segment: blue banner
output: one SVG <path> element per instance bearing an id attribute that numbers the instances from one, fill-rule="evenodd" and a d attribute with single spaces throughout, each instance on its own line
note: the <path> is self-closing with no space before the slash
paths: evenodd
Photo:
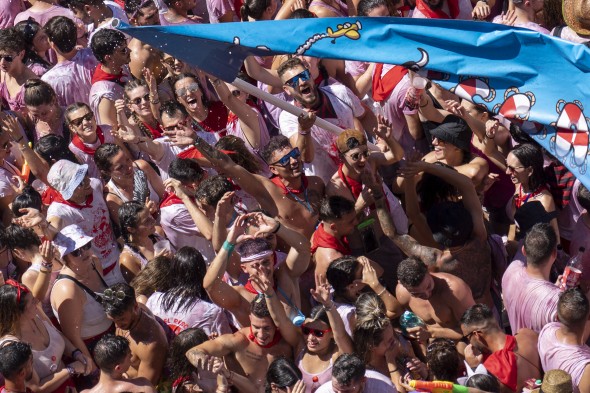
<path id="1" fill-rule="evenodd" d="M 314 57 L 365 61 L 404 65 L 427 70 L 429 78 L 438 81 L 442 86 L 475 103 L 484 105 L 492 112 L 500 114 L 518 124 L 540 144 L 569 168 L 590 189 L 590 173 L 587 174 L 589 147 L 589 120 L 584 111 L 590 116 L 590 49 L 530 30 L 483 22 L 425 19 L 393 18 L 317 18 L 279 21 L 261 21 L 253 23 L 231 23 L 204 25 L 131 27 L 123 24 L 118 27 L 122 31 L 225 80 L 232 81 L 248 55 L 303 54 Z"/>

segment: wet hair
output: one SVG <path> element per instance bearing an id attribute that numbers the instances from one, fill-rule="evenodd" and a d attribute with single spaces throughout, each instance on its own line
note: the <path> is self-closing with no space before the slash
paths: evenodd
<path id="1" fill-rule="evenodd" d="M 427 348 L 426 358 L 427 366 L 433 374 L 434 380 L 447 381 L 455 381 L 460 374 L 461 357 L 458 352 L 454 341 L 447 339 L 436 338 L 430 343 Z"/>
<path id="2" fill-rule="evenodd" d="M 473 220 L 469 211 L 464 206 L 462 202 L 444 201 L 433 206 L 427 213 L 427 222 L 432 232 L 433 238 L 437 243 L 446 248 L 462 246 L 468 242 L 473 232 Z"/>
<path id="3" fill-rule="evenodd" d="M 267 305 L 263 294 L 258 294 L 250 303 L 250 314 L 258 318 L 271 318 L 272 321 L 270 312 Z"/>
<path id="4" fill-rule="evenodd" d="M 266 251 L 272 250 L 272 246 L 270 242 L 263 238 L 251 238 L 245 240 L 241 242 L 237 245 L 236 250 L 242 258 L 251 256 Z"/>
<path id="5" fill-rule="evenodd" d="M 53 134 L 49 134 L 40 138 L 35 145 L 35 152 L 39 154 L 50 166 L 59 160 L 64 159 L 75 163 L 79 163 L 76 157 L 68 148 L 69 141 L 65 138 L 61 136 Z"/>
<path id="6" fill-rule="evenodd" d="M 125 359 L 127 355 L 131 352 L 128 339 L 124 337 L 107 334 L 100 339 L 96 345 L 93 352 L 93 358 L 96 364 L 100 369 L 100 370 L 109 374 L 115 370 L 116 366 L 121 364 Z"/>
<path id="7" fill-rule="evenodd" d="M 428 272 L 428 268 L 424 262 L 417 258 L 413 257 L 408 257 L 400 262 L 397 269 L 397 274 L 399 281 L 403 286 L 407 288 L 412 287 L 416 287 L 420 285 L 426 276 Z"/>
<path id="8" fill-rule="evenodd" d="M 23 58 L 23 63 L 30 65 L 38 63 L 47 68 L 51 67 L 51 64 L 44 59 L 36 52 L 33 41 L 35 37 L 42 29 L 41 25 L 31 17 L 27 18 L 29 19 L 18 22 L 14 27 L 15 30 L 20 33 L 25 44 L 25 55 Z"/>
<path id="9" fill-rule="evenodd" d="M 302 374 L 300 370 L 293 362 L 293 361 L 284 357 L 279 357 L 272 361 L 267 370 L 266 377 L 265 393 L 272 393 L 272 383 L 279 388 L 284 389 L 291 387 L 296 383 L 302 379 Z"/>
<path id="10" fill-rule="evenodd" d="M 22 192 L 16 196 L 12 203 L 11 209 L 14 216 L 19 217 L 23 216 L 26 213 L 21 213 L 19 209 L 28 208 L 33 208 L 41 211 L 42 207 L 42 197 L 32 186 L 26 185 Z"/>
<path id="11" fill-rule="evenodd" d="M 352 354 L 342 354 L 335 360 L 332 370 L 332 376 L 340 385 L 348 385 L 354 382 L 359 381 L 364 377 L 366 370 L 366 366 L 364 361 L 356 355 Z"/>
<path id="12" fill-rule="evenodd" d="M 116 296 L 102 298 L 102 305 L 106 314 L 111 317 L 118 317 L 129 311 L 137 304 L 134 289 L 128 283 L 117 283 L 108 288 L 114 293 L 121 292 L 125 295 L 123 299 L 120 299 Z"/>
<path id="13" fill-rule="evenodd" d="M 136 201 L 129 201 L 124 203 L 119 207 L 118 212 L 119 223 L 121 236 L 122 236 L 125 243 L 127 244 L 131 242 L 130 238 L 131 234 L 128 229 L 130 227 L 135 229 L 138 223 L 139 214 L 146 208 L 144 204 Z"/>
<path id="14" fill-rule="evenodd" d="M 116 49 L 122 45 L 126 45 L 127 43 L 124 34 L 117 30 L 111 29 L 100 29 L 93 35 L 90 46 L 91 50 L 98 61 L 102 64 L 104 64 L 106 60 L 106 56 L 113 55 Z"/>
<path id="15" fill-rule="evenodd" d="M 308 69 L 305 65 L 302 60 L 296 57 L 292 57 L 281 64 L 280 65 L 277 70 L 278 76 L 282 78 L 282 77 L 287 71 L 297 67 L 301 67 L 305 69 Z"/>
<path id="16" fill-rule="evenodd" d="M 0 372 L 9 382 L 21 372 L 32 357 L 33 356 L 30 344 L 19 341 L 12 341 L 7 343 L 5 342 L 0 348 Z"/>
<path id="17" fill-rule="evenodd" d="M 100 171 L 103 176 L 110 177 L 110 173 L 112 165 L 111 160 L 122 150 L 119 146 L 113 143 L 104 143 L 96 149 L 94 156 L 94 161 L 97 167 Z"/>
<path id="18" fill-rule="evenodd" d="M 255 155 L 248 149 L 244 140 L 232 135 L 228 135 L 223 137 L 215 144 L 215 148 L 233 152 L 233 154 L 229 154 L 229 156 L 233 162 L 244 168 L 249 172 L 254 174 L 259 173 L 261 169 L 260 164 Z"/>
<path id="19" fill-rule="evenodd" d="M 91 113 L 92 113 L 92 109 L 86 104 L 81 102 L 77 102 L 68 106 L 64 111 L 64 117 L 66 125 L 71 128 L 71 122 L 70 115 L 71 113 L 80 109 L 85 108 Z"/>
<path id="20" fill-rule="evenodd" d="M 201 101 L 207 109 L 210 105 L 209 99 L 208 99 L 204 89 L 198 77 L 191 73 L 182 73 L 172 77 L 172 81 L 173 93 L 176 100 L 179 98 L 176 94 L 176 85 L 180 80 L 188 78 L 193 79 L 196 84 L 198 85 L 202 95 Z"/>
<path id="21" fill-rule="evenodd" d="M 154 292 L 164 292 L 173 284 L 171 283 L 170 268 L 172 262 L 170 258 L 165 256 L 158 256 L 148 262 L 146 266 L 134 277 L 130 284 L 134 287 L 137 295 L 142 295 L 147 297 L 151 296 Z"/>
<path id="22" fill-rule="evenodd" d="M 189 159 L 175 158 L 170 164 L 168 169 L 168 173 L 171 178 L 178 180 L 182 183 L 198 182 L 202 181 L 206 177 L 206 173 L 195 160 Z"/>
<path id="23" fill-rule="evenodd" d="M 547 262 L 556 248 L 557 242 L 557 237 L 553 228 L 549 223 L 537 223 L 527 232 L 524 243 L 524 247 L 526 255 L 526 263 L 537 267 Z"/>
<path id="24" fill-rule="evenodd" d="M 20 318 L 26 307 L 25 295 L 21 289 L 20 299 L 17 301 L 19 289 L 11 285 L 6 284 L 0 287 L 0 308 L 2 311 L 0 314 L 0 338 L 9 334 L 13 335 L 17 333 Z"/>
<path id="25" fill-rule="evenodd" d="M 249 21 L 248 17 L 250 17 L 257 21 L 261 19 L 263 15 L 267 8 L 271 6 L 273 0 L 245 0 L 243 4 L 240 9 L 242 21 Z"/>
<path id="26" fill-rule="evenodd" d="M 264 161 L 269 165 L 272 161 L 272 156 L 274 152 L 282 150 L 286 148 L 290 148 L 292 147 L 289 139 L 283 135 L 278 135 L 272 137 L 269 142 L 261 149 L 260 153 Z"/>
<path id="27" fill-rule="evenodd" d="M 25 42 L 21 34 L 14 28 L 10 28 L 6 29 L 0 29 L 0 50 L 13 52 L 15 54 L 19 54 L 25 50 Z"/>
<path id="28" fill-rule="evenodd" d="M 356 308 L 356 324 L 353 333 L 354 353 L 366 362 L 364 363 L 369 363 L 373 349 L 379 345 L 383 339 L 383 335 L 386 329 L 390 327 L 391 323 L 385 312 L 385 306 L 382 300 L 374 293 L 364 293 L 360 295 L 355 304 Z"/>
<path id="29" fill-rule="evenodd" d="M 475 374 L 468 378 L 465 384 L 466 387 L 476 388 L 488 392 L 500 392 L 500 385 L 498 380 L 494 376 L 486 374 Z"/>
<path id="30" fill-rule="evenodd" d="M 577 196 L 577 197 L 579 204 L 585 209 L 590 212 L 590 191 L 582 184 L 581 183 L 578 189 Z"/>
<path id="31" fill-rule="evenodd" d="M 541 186 L 546 183 L 544 170 L 543 167 L 543 157 L 542 150 L 537 145 L 530 143 L 525 143 L 515 147 L 514 149 L 510 151 L 520 162 L 525 168 L 531 167 L 533 171 L 529 178 L 529 188 L 533 191 L 537 190 Z"/>
<path id="32" fill-rule="evenodd" d="M 355 211 L 355 202 L 348 198 L 336 195 L 332 195 L 334 196 L 324 197 L 321 203 L 319 210 L 319 220 L 327 222 L 334 222 L 342 218 L 342 217 Z"/>
<path id="33" fill-rule="evenodd" d="M 226 177 L 219 175 L 216 176 L 208 177 L 199 184 L 196 193 L 196 199 L 203 203 L 203 202 L 209 206 L 215 207 L 226 193 L 234 190 L 234 186 L 232 184 Z"/>
<path id="34" fill-rule="evenodd" d="M 180 115 L 183 117 L 189 116 L 186 110 L 181 104 L 176 101 L 165 101 L 160 107 L 160 117 L 163 117 L 164 114 L 171 118 L 175 118 Z"/>
<path id="35" fill-rule="evenodd" d="M 46 82 L 39 79 L 30 79 L 25 82 L 24 87 L 24 99 L 25 105 L 35 107 L 42 105 L 49 105 L 57 102 L 57 97 L 55 92 L 53 88 Z"/>
<path id="36" fill-rule="evenodd" d="M 304 9 L 298 9 L 292 12 L 289 18 L 290 19 L 304 19 L 317 18 L 317 16 L 313 13 L 307 9 L 302 8 Z"/>
<path id="37" fill-rule="evenodd" d="M 208 296 L 203 287 L 203 280 L 207 270 L 207 266 L 201 253 L 195 248 L 186 246 L 179 249 L 174 256 L 168 274 L 174 278 L 174 284 L 164 291 L 161 299 L 162 305 L 162 309 L 166 312 L 172 311 L 177 312 L 187 312 L 197 301 L 202 300 L 209 301 Z"/>
<path id="38" fill-rule="evenodd" d="M 463 314 L 460 320 L 461 324 L 467 326 L 478 326 L 483 328 L 491 325 L 496 324 L 492 310 L 486 305 L 479 303 L 481 304 L 476 304 L 468 308 Z"/>
<path id="39" fill-rule="evenodd" d="M 326 272 L 326 277 L 329 283 L 333 288 L 336 296 L 345 296 L 346 287 L 354 282 L 356 271 L 360 265 L 356 258 L 351 256 L 344 256 L 331 261 Z"/>
<path id="40" fill-rule="evenodd" d="M 445 201 L 455 201 L 459 200 L 460 194 L 459 190 L 453 185 L 439 177 L 428 173 L 424 173 L 418 187 L 418 194 L 421 202 L 421 206 L 424 211 L 427 212 L 436 204 Z M 437 162 L 435 165 L 440 165 L 453 170 L 456 171 L 455 168 L 442 163 Z"/>
<path id="41" fill-rule="evenodd" d="M 186 356 L 186 352 L 192 348 L 209 340 L 207 334 L 200 328 L 194 327 L 182 331 L 172 341 L 169 352 L 167 362 L 167 367 L 169 368 L 172 380 L 175 380 L 179 378 L 189 376 L 195 371 L 195 367 L 189 362 Z"/>
<path id="42" fill-rule="evenodd" d="M 381 6 L 385 6 L 389 10 L 389 6 L 386 0 L 360 0 L 357 6 L 357 12 L 358 16 L 369 16 L 369 13 L 374 9 Z"/>
<path id="43" fill-rule="evenodd" d="M 588 319 L 588 314 L 590 311 L 590 307 L 589 302 L 586 296 L 580 288 L 576 286 L 576 288 L 569 289 L 562 293 L 559 298 L 557 308 L 557 314 L 560 322 L 569 327 L 583 326 Z"/>
<path id="44" fill-rule="evenodd" d="M 41 241 L 36 233 L 31 229 L 12 224 L 7 227 L 4 232 L 3 237 L 3 243 L 11 249 L 19 248 L 18 249 L 28 250 L 34 247 L 37 247 L 41 245 Z"/>
<path id="45" fill-rule="evenodd" d="M 77 29 L 75 23 L 70 18 L 62 16 L 54 16 L 43 27 L 48 37 L 49 41 L 55 45 L 60 52 L 64 53 L 68 53 L 74 50 L 77 42 Z"/>

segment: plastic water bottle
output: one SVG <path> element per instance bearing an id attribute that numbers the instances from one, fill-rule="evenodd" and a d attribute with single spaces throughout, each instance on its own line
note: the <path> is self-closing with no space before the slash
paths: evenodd
<path id="1" fill-rule="evenodd" d="M 561 290 L 564 291 L 568 289 L 576 287 L 579 283 L 581 276 L 583 268 L 582 263 L 582 256 L 585 251 L 585 247 L 580 247 L 577 255 L 572 258 L 569 262 L 564 271 L 560 287 Z"/>
<path id="2" fill-rule="evenodd" d="M 425 324 L 423 320 L 411 311 L 405 311 L 400 318 L 400 325 L 404 334 L 407 334 L 407 329 L 419 326 L 425 326 Z"/>

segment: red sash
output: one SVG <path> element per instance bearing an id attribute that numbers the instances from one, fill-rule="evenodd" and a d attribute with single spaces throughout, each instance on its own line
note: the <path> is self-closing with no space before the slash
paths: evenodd
<path id="1" fill-rule="evenodd" d="M 381 78 L 381 74 L 383 69 L 383 63 L 377 63 L 375 69 L 372 82 L 372 96 L 374 101 L 380 102 L 386 99 L 391 93 L 404 76 L 408 73 L 407 69 L 401 66 L 395 66 L 391 69 Z"/>
<path id="2" fill-rule="evenodd" d="M 91 81 L 91 85 L 100 81 L 107 81 L 116 83 L 124 87 L 126 77 L 128 76 L 123 73 L 115 74 L 111 74 L 104 71 L 101 64 L 98 64 L 94 72 Z"/>
<path id="3" fill-rule="evenodd" d="M 42 201 L 43 205 L 48 206 L 56 199 L 57 195 L 60 193 L 51 187 L 49 186 L 43 191 L 42 196 Z"/>
<path id="4" fill-rule="evenodd" d="M 348 241 L 346 237 L 344 237 L 340 240 L 326 232 L 323 227 L 324 223 L 320 223 L 313 235 L 311 240 L 312 241 L 311 251 L 313 255 L 319 247 L 334 249 L 344 255 L 351 255 L 351 250 L 348 244 Z"/>
<path id="5" fill-rule="evenodd" d="M 204 158 L 204 157 L 200 151 L 195 148 L 197 147 L 192 146 L 191 147 L 177 154 L 177 157 L 183 159 L 195 159 Z M 230 154 L 235 154 L 235 152 L 233 151 L 223 150 L 219 150 L 222 152 L 229 155 Z"/>
<path id="6" fill-rule="evenodd" d="M 493 375 L 502 383 L 515 392 L 517 387 L 517 362 L 516 355 L 513 350 L 516 346 L 516 340 L 514 336 L 506 335 L 506 340 L 504 348 L 491 354 L 483 363 L 487 370 Z"/>
<path id="7" fill-rule="evenodd" d="M 289 188 L 283 184 L 278 176 L 275 176 L 270 179 L 271 181 L 272 182 L 280 188 L 283 195 L 293 194 L 298 195 L 304 193 L 307 188 L 308 184 L 308 180 L 304 174 L 302 174 L 302 188 L 298 189 Z"/>
<path id="8" fill-rule="evenodd" d="M 84 143 L 79 137 L 77 134 L 74 134 L 72 138 L 72 143 L 79 149 L 85 153 L 92 156 L 95 154 L 96 149 L 91 148 L 84 144 Z M 104 135 L 100 127 L 98 126 L 97 125 L 96 133 L 101 145 L 104 143 Z"/>
<path id="9" fill-rule="evenodd" d="M 348 187 L 351 192 L 353 195 L 356 201 L 360 195 L 362 191 L 363 186 L 362 183 L 345 175 L 343 172 L 342 167 L 343 169 L 343 165 L 342 162 L 339 166 L 338 171 L 339 176 Z"/>
<path id="10" fill-rule="evenodd" d="M 440 9 L 433 10 L 426 4 L 425 0 L 416 0 L 416 8 L 422 12 L 426 17 L 433 19 L 456 19 L 459 13 L 459 7 L 458 0 L 446 0 L 451 14 L 450 16 Z"/>

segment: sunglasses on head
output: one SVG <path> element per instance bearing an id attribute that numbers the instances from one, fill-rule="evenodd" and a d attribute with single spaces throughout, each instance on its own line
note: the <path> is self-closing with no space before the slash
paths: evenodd
<path id="1" fill-rule="evenodd" d="M 76 127 L 78 127 L 82 124 L 84 120 L 89 121 L 91 121 L 94 117 L 93 113 L 90 112 L 85 115 L 76 119 L 74 119 L 70 120 L 70 124 L 71 124 Z"/>
<path id="2" fill-rule="evenodd" d="M 75 257 L 80 257 L 85 251 L 90 250 L 91 246 L 92 246 L 92 242 L 88 242 L 88 243 L 81 247 L 71 252 L 71 255 Z"/>
<path id="3" fill-rule="evenodd" d="M 309 80 L 310 78 L 310 73 L 307 69 L 294 76 L 285 82 L 284 84 L 293 88 L 299 85 L 300 81 L 304 82 Z"/>
<path id="4" fill-rule="evenodd" d="M 144 96 L 135 98 L 135 99 L 130 100 L 132 104 L 139 105 L 143 102 L 149 103 L 149 93 L 146 93 Z"/>
<path id="5" fill-rule="evenodd" d="M 176 95 L 179 96 L 184 96 L 188 93 L 191 93 L 199 90 L 200 89 L 199 84 L 195 83 L 191 83 L 189 86 L 181 88 L 177 90 L 176 91 Z"/>
<path id="6" fill-rule="evenodd" d="M 291 151 L 275 162 L 270 164 L 271 165 L 281 166 L 284 167 L 288 165 L 289 165 L 291 158 L 298 159 L 301 155 L 300 151 L 298 147 L 294 147 Z"/>
<path id="7" fill-rule="evenodd" d="M 0 55 L 0 61 L 3 60 L 9 63 L 10 63 L 14 60 L 14 56 L 10 55 Z"/>
<path id="8" fill-rule="evenodd" d="M 301 328 L 304 336 L 308 336 L 310 334 L 318 338 L 322 338 L 325 334 L 332 331 L 332 329 L 327 329 L 323 330 L 310 328 L 304 325 L 303 324 Z"/>
<path id="9" fill-rule="evenodd" d="M 107 300 L 112 301 L 116 299 L 120 300 L 124 300 L 126 298 L 126 294 L 122 291 L 121 290 L 113 291 L 112 289 L 108 288 L 104 290 L 103 294 L 103 298 Z"/>

